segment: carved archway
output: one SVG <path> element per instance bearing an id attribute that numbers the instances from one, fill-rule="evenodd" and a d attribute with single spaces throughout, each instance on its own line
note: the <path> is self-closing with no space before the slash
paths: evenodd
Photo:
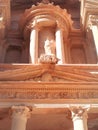
<path id="1" fill-rule="evenodd" d="M 40 46 L 44 48 L 44 45 L 42 45 L 47 39 L 50 41 L 54 41 L 56 44 L 56 56 L 59 60 L 60 58 L 60 64 L 65 63 L 65 57 L 64 50 L 65 52 L 64 42 L 64 38 L 66 42 L 69 34 L 69 33 L 72 29 L 72 23 L 71 16 L 66 12 L 68 11 L 64 9 L 64 10 L 59 7 L 60 6 L 55 6 L 52 4 L 45 4 L 41 3 L 36 6 L 32 6 L 29 10 L 28 8 L 23 15 L 23 16 L 20 21 L 20 26 L 21 32 L 23 36 L 25 41 L 29 41 L 30 43 L 30 51 L 31 63 L 38 63 L 38 59 L 41 54 L 46 53 L 43 51 L 40 52 L 41 49 L 39 48 Z M 44 50 L 43 48 L 42 50 Z"/>

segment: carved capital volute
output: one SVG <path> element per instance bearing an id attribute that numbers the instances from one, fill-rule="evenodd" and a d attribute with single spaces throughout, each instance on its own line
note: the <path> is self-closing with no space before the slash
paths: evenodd
<path id="1" fill-rule="evenodd" d="M 72 117 L 73 121 L 77 120 L 78 119 L 87 119 L 88 118 L 87 113 L 88 108 L 84 108 L 80 106 L 78 107 L 70 107 L 71 113 L 72 113 Z"/>
<path id="2" fill-rule="evenodd" d="M 98 25 L 98 15 L 89 15 L 88 22 L 88 26 L 92 27 L 90 26 L 94 25 Z"/>
<path id="3" fill-rule="evenodd" d="M 30 116 L 30 111 L 28 107 L 24 106 L 12 106 L 11 110 L 12 116 L 12 118 L 19 118 L 17 117 L 21 118 L 21 117 L 25 118 L 29 118 Z"/>

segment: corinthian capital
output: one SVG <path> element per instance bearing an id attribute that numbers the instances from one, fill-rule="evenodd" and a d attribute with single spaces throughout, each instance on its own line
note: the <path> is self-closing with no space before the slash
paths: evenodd
<path id="1" fill-rule="evenodd" d="M 29 117 L 30 113 L 30 111 L 28 107 L 24 106 L 13 106 L 11 110 L 12 110 L 12 117 L 22 116 L 23 117 Z"/>
<path id="2" fill-rule="evenodd" d="M 89 15 L 88 21 L 88 25 L 98 25 L 98 15 Z"/>
<path id="3" fill-rule="evenodd" d="M 72 107 L 70 108 L 72 115 L 72 119 L 74 120 L 78 118 L 82 118 L 80 119 L 84 118 L 87 118 L 88 116 L 87 117 L 87 112 L 88 108 L 84 108 L 80 106 L 78 107 Z"/>

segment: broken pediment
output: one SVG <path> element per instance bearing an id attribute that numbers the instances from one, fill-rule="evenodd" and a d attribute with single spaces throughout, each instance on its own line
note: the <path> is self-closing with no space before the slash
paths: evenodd
<path id="1" fill-rule="evenodd" d="M 76 65 L 71 66 L 55 65 L 51 65 L 45 64 L 47 65 L 43 65 L 39 64 L 41 65 L 7 65 L 1 66 L 0 77 L 0 81 L 26 81 L 43 82 L 74 82 L 98 82 L 98 72 L 97 74 L 98 67 L 97 69 L 92 71 L 93 67 L 92 68 L 87 66 L 74 66 Z"/>

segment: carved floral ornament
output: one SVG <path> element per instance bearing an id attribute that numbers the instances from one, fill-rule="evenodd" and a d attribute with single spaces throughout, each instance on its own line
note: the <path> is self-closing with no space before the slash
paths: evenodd
<path id="1" fill-rule="evenodd" d="M 79 118 L 79 119 L 86 118 L 87 119 L 88 118 L 87 113 L 87 112 L 90 108 L 91 107 L 84 108 L 80 106 L 74 107 L 75 106 L 71 107 L 70 108 L 72 115 L 72 117 L 73 121 Z"/>
<path id="2" fill-rule="evenodd" d="M 39 28 L 43 26 L 52 26 L 61 28 L 65 30 L 66 33 L 67 31 L 67 33 L 73 29 L 72 24 L 73 23 L 71 19 L 71 15 L 67 13 L 67 10 L 66 9 L 62 9 L 58 6 L 53 6 L 55 5 L 48 3 L 50 4 L 46 4 L 40 3 L 36 6 L 33 5 L 30 9 L 28 9 L 26 10 L 22 17 L 20 21 L 20 28 L 23 35 L 24 33 L 24 37 L 26 37 L 27 33 L 29 36 L 30 30 L 30 29 L 34 28 L 36 26 Z"/>

